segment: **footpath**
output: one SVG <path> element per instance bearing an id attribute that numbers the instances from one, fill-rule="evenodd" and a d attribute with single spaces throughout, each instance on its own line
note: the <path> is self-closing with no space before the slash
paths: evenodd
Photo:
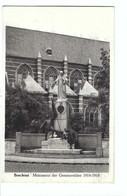
<path id="1" fill-rule="evenodd" d="M 104 157 L 98 158 L 77 158 L 79 159 L 69 158 L 65 159 L 63 158 L 49 158 L 35 157 L 19 156 L 21 155 L 15 156 L 17 155 L 6 155 L 5 157 L 5 161 L 14 162 L 32 163 L 36 163 L 49 164 L 109 164 L 109 158 Z"/>

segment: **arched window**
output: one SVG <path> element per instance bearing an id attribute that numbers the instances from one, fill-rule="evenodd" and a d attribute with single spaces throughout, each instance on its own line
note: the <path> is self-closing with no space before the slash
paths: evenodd
<path id="1" fill-rule="evenodd" d="M 32 69 L 28 64 L 23 64 L 19 65 L 19 67 L 17 68 L 16 75 L 16 82 L 19 84 L 21 84 L 23 78 L 24 80 L 28 75 L 28 74 L 32 76 L 33 78 L 33 74 Z"/>
<path id="2" fill-rule="evenodd" d="M 47 91 L 51 85 L 52 86 L 54 81 L 55 81 L 58 75 L 58 72 L 56 68 L 52 67 L 49 67 L 45 70 L 44 75 L 44 86 Z"/>
<path id="3" fill-rule="evenodd" d="M 86 126 L 90 126 L 93 127 L 98 125 L 98 108 L 95 106 L 89 106 L 86 108 L 85 115 L 85 124 Z"/>
<path id="4" fill-rule="evenodd" d="M 71 73 L 70 74 L 70 86 L 73 90 L 77 90 L 76 89 L 80 84 L 82 84 L 83 80 L 83 74 L 80 70 L 76 69 L 74 71 L 73 69 Z"/>

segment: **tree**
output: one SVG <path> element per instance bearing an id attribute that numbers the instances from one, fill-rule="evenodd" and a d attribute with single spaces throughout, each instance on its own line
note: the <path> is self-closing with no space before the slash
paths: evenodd
<path id="1" fill-rule="evenodd" d="M 16 131 L 22 132 L 26 131 L 30 131 L 30 124 L 33 119 L 38 119 L 40 124 L 45 120 L 45 116 L 48 114 L 52 115 L 52 113 L 49 108 L 47 103 L 44 101 L 42 101 L 42 95 L 30 94 L 27 92 L 21 89 L 20 87 L 16 86 L 16 89 L 14 89 L 10 87 L 8 90 L 6 94 L 6 109 L 5 113 L 6 117 L 6 132 L 5 130 L 6 135 L 4 136 L 8 137 L 10 135 L 14 135 Z"/>
<path id="2" fill-rule="evenodd" d="M 101 54 L 102 66 L 99 71 L 95 78 L 95 88 L 99 91 L 98 104 L 100 107 L 102 111 L 102 126 L 101 128 L 105 137 L 109 137 L 109 94 L 110 74 L 110 57 L 109 52 L 104 50 L 105 49 L 101 49 Z"/>
<path id="3" fill-rule="evenodd" d="M 81 113 L 74 113 L 76 114 L 72 114 L 70 118 L 70 122 L 72 129 L 79 133 L 83 128 L 83 114 Z"/>

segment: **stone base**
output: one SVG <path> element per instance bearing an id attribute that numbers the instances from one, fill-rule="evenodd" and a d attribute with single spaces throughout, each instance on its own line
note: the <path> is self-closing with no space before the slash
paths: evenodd
<path id="1" fill-rule="evenodd" d="M 15 154 L 16 144 L 16 142 L 14 141 L 5 141 L 5 154 L 8 155 Z"/>
<path id="2" fill-rule="evenodd" d="M 15 151 L 16 155 L 17 153 L 21 153 L 21 147 L 19 146 L 15 146 Z"/>
<path id="3" fill-rule="evenodd" d="M 70 145 L 69 144 L 66 140 L 62 140 L 61 138 L 50 138 L 46 141 L 42 141 L 42 149 L 70 149 Z"/>
<path id="4" fill-rule="evenodd" d="M 102 143 L 103 153 L 103 157 L 109 157 L 109 140 L 107 139 L 108 140 L 104 140 Z"/>
<path id="5" fill-rule="evenodd" d="M 70 155 L 75 155 L 73 154 L 77 155 L 81 154 L 81 149 L 36 149 L 35 148 L 34 153 L 41 154 L 61 154 L 65 155 L 69 154 Z"/>
<path id="6" fill-rule="evenodd" d="M 98 157 L 102 157 L 103 155 L 103 151 L 101 147 L 97 147 L 96 150 L 96 156 Z"/>
<path id="7" fill-rule="evenodd" d="M 103 149 L 103 157 L 109 157 L 109 149 L 107 148 L 108 149 Z"/>

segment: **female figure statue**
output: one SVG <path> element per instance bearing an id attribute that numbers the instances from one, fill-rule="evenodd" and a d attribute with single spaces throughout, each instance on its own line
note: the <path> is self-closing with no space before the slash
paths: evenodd
<path id="1" fill-rule="evenodd" d="M 63 72 L 64 71 L 60 71 L 60 75 L 58 77 L 55 81 L 55 83 L 58 83 L 58 99 L 66 99 L 66 85 L 68 80 L 66 76 Z"/>

